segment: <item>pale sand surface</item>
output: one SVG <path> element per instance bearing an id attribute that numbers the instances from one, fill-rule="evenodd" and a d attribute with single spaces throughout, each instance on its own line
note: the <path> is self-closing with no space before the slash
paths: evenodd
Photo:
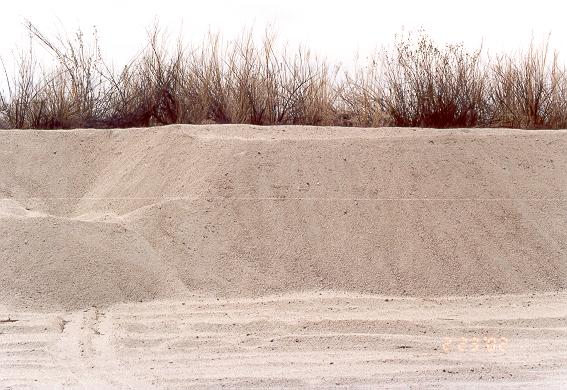
<path id="1" fill-rule="evenodd" d="M 349 388 L 530 388 L 561 389 L 567 381 L 567 293 L 468 298 L 397 298 L 321 292 L 252 299 L 222 299 L 191 297 L 142 303 L 120 304 L 106 308 L 92 308 L 76 312 L 42 313 L 0 309 L 0 318 L 18 321 L 0 324 L 0 381 L 4 388 L 135 389 L 276 387 Z M 495 338 L 495 343 L 487 342 L 484 337 Z"/>
<path id="2" fill-rule="evenodd" d="M 84 388 L 289 387 L 396 387 L 565 387 L 567 358 L 567 131 L 378 129 L 228 126 L 177 126 L 131 130 L 0 131 L 0 387 Z"/>

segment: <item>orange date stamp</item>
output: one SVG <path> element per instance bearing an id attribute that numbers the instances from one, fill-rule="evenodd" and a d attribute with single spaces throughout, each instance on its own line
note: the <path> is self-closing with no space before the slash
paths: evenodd
<path id="1" fill-rule="evenodd" d="M 473 336 L 471 337 L 446 337 L 443 339 L 442 350 L 447 353 L 454 352 L 506 352 L 507 350 L 509 341 L 507 337 Z"/>

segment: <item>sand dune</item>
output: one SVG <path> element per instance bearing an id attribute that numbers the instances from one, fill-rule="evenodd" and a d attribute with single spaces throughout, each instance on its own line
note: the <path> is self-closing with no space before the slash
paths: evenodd
<path id="1" fill-rule="evenodd" d="M 567 131 L 377 129 L 226 126 L 173 126 L 131 130 L 0 131 L 0 304 L 5 306 L 5 318 L 18 318 L 18 322 L 0 322 L 0 348 L 5 342 L 6 359 L 0 358 L 0 376 L 7 385 L 42 385 L 21 378 L 46 370 L 52 359 L 73 369 L 52 382 L 62 386 L 157 387 L 210 386 L 223 379 L 234 386 L 331 385 L 338 383 L 357 385 L 418 383 L 425 377 L 433 387 L 439 368 L 460 366 L 457 376 L 443 375 L 440 383 L 450 385 L 494 377 L 506 384 L 507 366 L 515 383 L 557 385 L 564 376 L 566 326 L 564 309 L 567 273 Z M 528 366 L 500 361 L 513 355 L 497 355 L 488 371 L 477 377 L 477 360 L 461 366 L 438 352 L 445 334 L 462 337 L 495 333 L 510 338 L 517 332 L 514 354 L 539 343 L 556 350 L 537 349 Z M 241 311 L 248 320 L 232 329 L 218 318 Z M 322 361 L 306 371 L 297 365 L 295 337 L 301 340 L 301 358 L 307 362 Z M 92 363 L 78 346 L 89 342 L 97 350 Z M 206 349 L 207 358 L 186 372 L 184 368 Z M 317 327 L 309 337 L 298 336 L 304 323 Z M 282 296 L 297 296 L 297 308 L 278 301 Z M 88 317 L 106 315 L 103 331 Z M 333 358 L 344 374 L 333 374 L 327 365 Z M 427 302 L 436 302 L 435 317 L 427 319 Z M 441 319 L 450 315 L 461 330 L 453 330 Z M 405 366 L 406 374 L 391 382 L 391 373 Z M 153 354 L 157 354 L 156 373 L 147 374 Z M 250 377 L 251 369 L 267 359 L 256 376 Z M 531 307 L 516 307 L 516 300 L 533 302 Z M 109 361 L 118 365 L 101 377 L 100 369 L 108 370 Z M 471 310 L 487 321 L 474 320 L 466 311 Z M 325 310 L 332 307 L 342 313 L 338 318 Z M 552 360 L 539 371 L 535 367 L 545 359 Z M 379 313 L 389 319 L 387 323 L 373 319 Z M 424 339 L 417 329 L 436 334 Z M 14 343 L 3 336 L 22 334 Z M 335 303 L 315 299 L 323 293 Z M 298 321 L 285 322 L 279 311 Z M 181 301 L 196 309 L 186 313 Z M 412 347 L 401 353 L 398 343 Z M 403 323 L 413 309 L 417 314 Z M 217 354 L 223 366 L 213 363 Z M 193 334 L 207 337 L 194 341 Z"/>
<path id="2" fill-rule="evenodd" d="M 208 292 L 229 296 L 256 296 L 272 293 L 321 289 L 415 296 L 469 295 L 563 290 L 567 284 L 567 161 L 565 132 L 534 132 L 507 130 L 374 130 L 311 128 L 198 127 L 169 127 L 165 128 L 103 131 L 8 131 L 0 133 L 2 149 L 0 193 L 4 198 L 0 222 L 4 268 L 1 275 L 3 297 L 24 296 L 27 304 L 70 309 L 150 298 L 181 290 Z M 35 283 L 49 275 L 50 283 Z"/>
<path id="3" fill-rule="evenodd" d="M 169 271 L 148 243 L 134 232 L 115 224 L 88 222 L 50 216 L 39 216 L 31 214 L 33 216 L 0 217 L 0 245 L 3 249 L 3 266 L 0 275 L 0 300 L 21 307 L 63 308 L 73 309 L 113 304 L 117 302 L 134 301 L 170 296 L 177 291 L 184 291 L 184 287 L 173 272 Z"/>

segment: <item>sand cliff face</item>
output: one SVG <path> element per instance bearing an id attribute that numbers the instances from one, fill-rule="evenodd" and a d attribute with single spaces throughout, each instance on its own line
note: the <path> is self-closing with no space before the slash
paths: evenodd
<path id="1" fill-rule="evenodd" d="M 197 291 L 230 296 L 251 296 L 292 291 L 329 290 L 415 296 L 472 295 L 564 290 L 567 286 L 567 131 L 372 129 L 224 126 L 173 126 L 162 128 L 120 130 L 0 131 L 0 300 L 18 306 L 71 309 L 172 296 L 180 292 Z"/>

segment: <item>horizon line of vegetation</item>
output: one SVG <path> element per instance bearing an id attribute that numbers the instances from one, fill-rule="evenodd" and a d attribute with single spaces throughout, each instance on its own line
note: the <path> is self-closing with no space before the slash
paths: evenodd
<path id="1" fill-rule="evenodd" d="M 210 34 L 199 46 L 187 47 L 180 38 L 175 45 L 168 45 L 166 36 L 157 25 L 149 30 L 146 48 L 117 72 L 103 58 L 96 33 L 88 43 L 80 31 L 71 36 L 48 37 L 29 21 L 26 26 L 30 34 L 30 49 L 16 59 L 15 71 L 11 75 L 2 61 L 6 88 L 0 91 L 0 128 L 35 129 L 102 128 L 142 127 L 173 124 L 228 124 L 384 127 L 423 127 L 448 128 L 502 127 L 528 129 L 567 129 L 567 72 L 556 51 L 550 49 L 548 40 L 539 45 L 533 43 L 523 52 L 490 56 L 482 49 L 468 50 L 461 44 L 438 45 L 423 32 L 398 37 L 391 47 L 379 50 L 365 63 L 347 71 L 313 54 L 309 49 L 301 48 L 290 51 L 286 45 L 277 45 L 274 34 L 266 33 L 260 44 L 254 41 L 252 31 L 244 31 L 238 39 L 224 42 L 219 35 Z M 46 48 L 55 64 L 49 68 L 40 65 L 32 48 L 35 42 Z"/>

